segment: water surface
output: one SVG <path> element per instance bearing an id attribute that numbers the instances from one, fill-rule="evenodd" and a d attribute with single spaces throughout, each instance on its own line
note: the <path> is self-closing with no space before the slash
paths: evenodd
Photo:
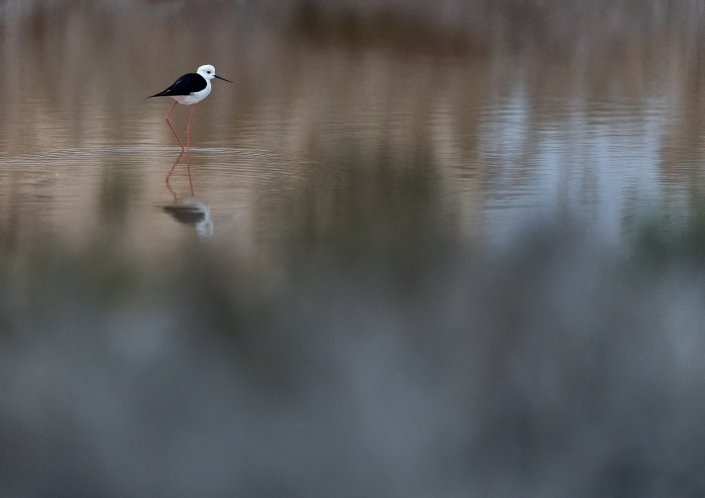
<path id="1" fill-rule="evenodd" d="M 588 223 L 598 238 L 618 243 L 634 229 L 634 223 L 666 212 L 676 218 L 688 216 L 689 198 L 699 195 L 699 165 L 702 157 L 701 122 L 693 117 L 702 100 L 691 76 L 693 42 L 681 39 L 674 26 L 662 25 L 663 44 L 637 35 L 616 35 L 609 45 L 578 38 L 558 57 L 530 37 L 514 50 L 487 39 L 476 40 L 470 28 L 467 43 L 451 52 L 439 26 L 424 50 L 404 45 L 406 38 L 380 37 L 373 32 L 339 39 L 340 25 L 317 19 L 306 28 L 290 28 L 280 19 L 268 19 L 258 10 L 219 7 L 174 26 L 173 11 L 143 4 L 111 11 L 106 5 L 23 9 L 11 3 L 5 6 L 1 138 L 4 216 L 19 234 L 43 222 L 72 236 L 89 231 L 120 211 L 126 236 L 136 241 L 156 238 L 155 225 L 166 242 L 184 228 L 154 216 L 153 207 L 170 199 L 163 180 L 177 156 L 176 143 L 163 118 L 172 101 L 143 98 L 169 85 L 177 76 L 209 61 L 235 84 L 215 81 L 213 93 L 194 112 L 191 162 L 195 194 L 212 209 L 216 237 L 237 237 L 253 250 L 263 239 L 274 240 L 282 226 L 263 213 L 283 189 L 326 191 L 352 167 L 367 182 L 376 182 L 374 172 L 387 167 L 397 170 L 423 169 L 436 195 L 441 197 L 458 235 L 485 244 L 508 244 L 528 225 L 565 215 Z M 322 192 L 314 211 L 289 210 L 293 224 L 302 216 L 329 217 L 333 202 Z M 184 136 L 188 110 L 179 106 L 171 119 Z M 186 165 L 183 156 L 177 176 Z"/>

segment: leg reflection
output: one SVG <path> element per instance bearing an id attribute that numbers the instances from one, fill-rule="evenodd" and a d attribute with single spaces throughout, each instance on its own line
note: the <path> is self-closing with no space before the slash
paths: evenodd
<path id="1" fill-rule="evenodd" d="M 166 176 L 165 183 L 167 188 L 175 200 L 173 205 L 162 206 L 163 211 L 169 214 L 178 222 L 188 225 L 193 225 L 200 236 L 209 237 L 213 236 L 213 222 L 210 216 L 210 206 L 194 198 L 194 192 L 187 161 L 188 178 L 191 196 L 180 200 L 177 193 L 172 187 L 170 183 L 170 179 L 183 154 L 183 150 L 179 155 Z"/>
<path id="2" fill-rule="evenodd" d="M 174 172 L 176 167 L 180 160 L 183 155 L 184 151 L 182 150 L 174 163 L 168 173 L 165 180 L 166 186 L 173 196 L 176 201 L 177 195 L 173 189 L 170 184 L 170 179 Z M 194 194 L 190 171 L 190 166 L 187 160 L 187 169 L 189 185 L 191 196 L 195 195 Z"/>

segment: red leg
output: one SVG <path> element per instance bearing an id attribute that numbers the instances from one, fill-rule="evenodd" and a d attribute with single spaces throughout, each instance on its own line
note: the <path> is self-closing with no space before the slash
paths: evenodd
<path id="1" fill-rule="evenodd" d="M 191 181 L 190 166 L 190 160 L 189 156 L 190 148 L 190 131 L 191 119 L 193 112 L 194 106 L 192 103 L 191 110 L 187 130 L 187 169 L 190 187 L 191 191 L 191 195 L 193 196 L 193 186 Z"/>
<path id="2" fill-rule="evenodd" d="M 190 128 L 192 115 L 193 113 L 194 106 L 192 103 L 191 108 L 187 130 L 187 158 L 188 156 L 188 151 L 190 148 Z"/>
<path id="3" fill-rule="evenodd" d="M 171 124 L 168 118 L 171 113 L 178 102 L 175 101 L 174 104 L 170 110 L 165 117 L 167 123 L 176 137 L 181 147 L 183 153 L 184 148 L 179 138 Z"/>

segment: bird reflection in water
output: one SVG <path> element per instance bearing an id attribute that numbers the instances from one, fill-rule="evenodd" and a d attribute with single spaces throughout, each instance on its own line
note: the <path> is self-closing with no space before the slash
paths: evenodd
<path id="1" fill-rule="evenodd" d="M 162 206 L 163 211 L 169 214 L 178 222 L 188 225 L 194 225 L 199 235 L 203 237 L 211 237 L 213 234 L 213 222 L 210 216 L 210 207 L 194 197 L 194 192 L 189 168 L 187 167 L 190 192 L 190 196 L 180 199 L 176 192 L 171 186 L 169 181 L 183 153 L 183 150 L 167 175 L 165 183 L 167 188 L 174 198 L 174 203 L 169 205 Z"/>

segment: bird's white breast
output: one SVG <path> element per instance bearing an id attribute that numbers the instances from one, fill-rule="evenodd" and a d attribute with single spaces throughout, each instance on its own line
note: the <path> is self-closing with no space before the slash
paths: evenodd
<path id="1" fill-rule="evenodd" d="M 206 98 L 210 94 L 211 90 L 211 81 L 207 80 L 206 88 L 198 92 L 193 92 L 189 95 L 170 96 L 180 104 L 187 105 L 191 105 L 199 102 Z"/>

